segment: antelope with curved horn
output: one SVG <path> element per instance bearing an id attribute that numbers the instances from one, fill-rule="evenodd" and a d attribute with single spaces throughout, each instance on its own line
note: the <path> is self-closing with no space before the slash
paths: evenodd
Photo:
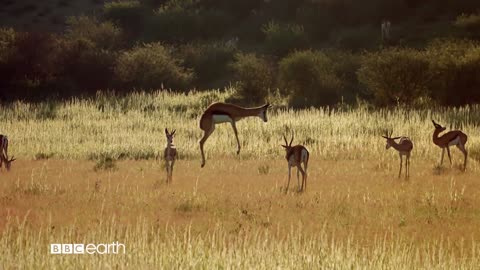
<path id="1" fill-rule="evenodd" d="M 5 163 L 6 170 L 9 171 L 11 167 L 11 163 L 16 160 L 13 155 L 11 159 L 8 158 L 8 140 L 7 136 L 3 135 L 0 135 L 0 168 L 2 168 L 3 164 L 4 161 Z"/>
<path id="2" fill-rule="evenodd" d="M 165 129 L 165 133 L 167 140 L 167 144 L 164 153 L 165 164 L 167 172 L 167 181 L 166 179 L 167 184 L 172 182 L 173 174 L 173 169 L 176 159 L 177 155 L 177 151 L 173 141 L 174 141 L 174 137 L 176 130 L 174 130 L 170 133 L 166 127 Z"/>
<path id="3" fill-rule="evenodd" d="M 291 177 L 291 167 L 297 167 L 297 184 L 300 191 L 306 190 L 307 184 L 307 170 L 309 158 L 309 153 L 306 147 L 302 145 L 298 145 L 292 146 L 292 144 L 294 137 L 292 133 L 292 137 L 289 144 L 284 134 L 283 137 L 286 145 L 280 145 L 285 148 L 286 152 L 286 156 L 285 157 L 288 163 L 288 167 L 289 175 L 287 185 L 285 192 L 288 192 L 289 185 Z M 299 178 L 299 171 L 302 175 L 302 184 L 300 189 Z M 302 162 L 304 167 L 302 169 Z"/>
<path id="4" fill-rule="evenodd" d="M 398 176 L 400 179 L 401 175 L 402 168 L 403 162 L 403 156 L 406 156 L 405 173 L 405 177 L 408 178 L 409 176 L 410 162 L 410 158 L 411 152 L 413 148 L 413 142 L 407 137 L 399 136 L 401 137 L 396 137 L 392 138 L 393 130 L 392 130 L 389 135 L 388 131 L 385 131 L 385 135 L 381 136 L 386 139 L 386 149 L 389 149 L 391 147 L 398 151 L 400 159 L 400 167 Z M 400 139 L 399 143 L 396 142 L 397 139 Z"/>
<path id="5" fill-rule="evenodd" d="M 439 136 L 440 133 L 446 130 L 446 127 L 443 127 L 432 119 L 432 122 L 435 128 L 433 135 L 433 140 L 434 144 L 442 148 L 442 152 L 441 161 L 440 165 L 442 165 L 445 151 L 446 148 L 450 162 L 451 166 L 452 164 L 451 156 L 449 146 L 456 146 L 464 155 L 464 170 L 466 170 L 467 162 L 467 156 L 468 154 L 465 145 L 467 143 L 468 137 L 466 134 L 459 130 L 454 130 L 446 133 L 441 136 Z"/>
<path id="6" fill-rule="evenodd" d="M 261 118 L 264 122 L 268 122 L 267 115 L 267 110 L 271 105 L 268 103 L 260 107 L 246 108 L 231 104 L 225 103 L 214 103 L 209 106 L 202 115 L 200 121 L 200 128 L 205 132 L 199 143 L 202 159 L 201 167 L 203 168 L 205 165 L 204 144 L 209 137 L 213 132 L 215 128 L 215 124 L 224 123 L 231 123 L 237 143 L 237 154 L 240 154 L 240 142 L 238 138 L 238 132 L 236 126 L 236 122 L 244 118 L 257 116 Z"/>

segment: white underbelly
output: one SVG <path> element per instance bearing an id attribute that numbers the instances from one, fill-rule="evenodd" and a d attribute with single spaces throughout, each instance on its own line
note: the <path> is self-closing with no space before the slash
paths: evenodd
<path id="1" fill-rule="evenodd" d="M 451 146 L 460 144 L 460 136 L 457 136 L 454 140 L 450 141 L 448 145 Z"/>
<path id="2" fill-rule="evenodd" d="M 218 114 L 214 114 L 213 117 L 214 124 L 215 123 L 226 123 L 224 122 L 232 123 L 233 121 L 231 117 L 227 115 Z"/>

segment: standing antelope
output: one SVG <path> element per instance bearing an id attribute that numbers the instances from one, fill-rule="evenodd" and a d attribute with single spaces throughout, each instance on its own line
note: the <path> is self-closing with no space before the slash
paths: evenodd
<path id="1" fill-rule="evenodd" d="M 298 145 L 292 146 L 292 144 L 294 137 L 292 133 L 292 137 L 290 143 L 287 142 L 285 135 L 283 137 L 286 145 L 280 145 L 285 148 L 286 152 L 286 156 L 285 157 L 288 162 L 288 167 L 289 175 L 287 185 L 285 192 L 288 192 L 289 185 L 291 177 L 291 168 L 295 166 L 297 169 L 297 184 L 300 191 L 306 190 L 307 182 L 307 169 L 309 158 L 309 153 L 307 149 L 302 145 Z M 299 178 L 299 172 L 303 173 L 302 174 L 302 184 L 300 189 Z M 304 167 L 303 169 L 301 165 L 303 163 Z"/>
<path id="2" fill-rule="evenodd" d="M 432 119 L 432 122 L 435 128 L 433 135 L 433 142 L 442 149 L 442 154 L 441 161 L 440 165 L 442 165 L 445 151 L 446 148 L 450 162 L 450 166 L 452 163 L 451 156 L 449 146 L 455 145 L 464 155 L 464 170 L 466 170 L 467 160 L 467 151 L 464 145 L 467 143 L 468 137 L 466 134 L 458 130 L 450 131 L 446 133 L 439 137 L 440 133 L 446 130 L 446 127 L 443 127 L 437 123 Z"/>
<path id="3" fill-rule="evenodd" d="M 203 168 L 205 165 L 204 144 L 209 137 L 213 132 L 215 128 L 215 124 L 223 123 L 227 122 L 231 124 L 234 132 L 237 143 L 237 154 L 240 154 L 240 143 L 238 138 L 238 134 L 236 126 L 236 122 L 246 117 L 251 117 L 256 116 L 261 118 L 264 122 L 268 122 L 267 115 L 267 110 L 270 106 L 269 102 L 261 107 L 247 108 L 225 103 L 212 103 L 205 111 L 202 115 L 200 121 L 200 127 L 204 132 L 203 138 L 199 141 L 202 160 L 201 167 Z"/>
<path id="4" fill-rule="evenodd" d="M 399 173 L 398 177 L 400 178 L 402 169 L 403 161 L 403 156 L 406 156 L 405 173 L 405 177 L 407 178 L 409 177 L 410 161 L 410 155 L 413 148 L 413 142 L 407 137 L 402 137 L 404 136 L 391 138 L 392 133 L 393 135 L 393 129 L 390 133 L 390 134 L 386 131 L 384 136 L 381 136 L 386 139 L 386 149 L 393 148 L 399 152 L 400 160 L 400 166 Z M 395 143 L 397 139 L 400 139 L 399 143 Z"/>
<path id="5" fill-rule="evenodd" d="M 11 163 L 16 160 L 13 155 L 11 159 L 8 158 L 8 140 L 7 136 L 3 135 L 0 135 L 0 168 L 2 168 L 2 165 L 4 161 L 5 163 L 6 170 L 9 171 L 11 167 Z"/>
<path id="6" fill-rule="evenodd" d="M 167 128 L 165 128 L 165 134 L 167 139 L 167 143 L 166 147 L 164 151 L 164 157 L 166 165 L 167 175 L 167 181 L 166 179 L 167 184 L 172 182 L 173 174 L 173 169 L 177 154 L 176 148 L 173 141 L 176 130 L 174 130 L 170 134 Z"/>

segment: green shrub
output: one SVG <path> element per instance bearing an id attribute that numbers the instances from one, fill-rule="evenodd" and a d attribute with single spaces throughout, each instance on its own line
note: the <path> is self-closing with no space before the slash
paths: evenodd
<path id="1" fill-rule="evenodd" d="M 104 14 L 106 19 L 114 22 L 121 26 L 124 30 L 130 34 L 130 35 L 137 36 L 142 33 L 144 28 L 145 19 L 152 15 L 152 11 L 146 8 L 139 1 L 133 0 L 119 0 L 121 1 L 116 1 L 105 3 L 104 8 Z"/>
<path id="2" fill-rule="evenodd" d="M 472 14 L 466 15 L 468 14 L 463 14 L 459 16 L 455 19 L 454 25 L 456 26 L 464 29 L 468 31 L 476 33 L 480 33 L 480 14 Z"/>
<path id="3" fill-rule="evenodd" d="M 280 85 L 289 96 L 289 101 L 290 105 L 298 107 L 318 105 L 331 105 L 340 101 L 344 84 L 341 79 L 336 73 L 335 66 L 335 61 L 331 59 L 323 52 L 307 50 L 305 51 L 298 51 L 289 55 L 281 60 L 279 64 L 279 79 Z"/>
<path id="4" fill-rule="evenodd" d="M 431 80 L 432 98 L 444 105 L 459 105 L 480 102 L 480 94 L 478 90 L 480 86 L 480 48 L 479 44 L 470 41 L 448 40 L 436 40 L 427 47 L 427 52 L 430 63 L 430 67 L 435 77 Z"/>
<path id="5" fill-rule="evenodd" d="M 121 44 L 122 40 L 122 33 L 121 29 L 116 26 L 112 23 L 108 21 L 104 22 L 100 22 L 95 18 L 86 16 L 72 17 L 67 18 L 67 24 L 66 37 L 72 39 L 85 39 L 90 41 L 94 43 L 96 47 L 106 49 L 119 48 Z"/>
<path id="6" fill-rule="evenodd" d="M 212 43 L 196 44 L 189 44 L 182 47 L 180 53 L 186 67 L 190 68 L 195 72 L 196 76 L 195 84 L 197 87 L 218 88 L 224 86 L 230 77 L 231 73 L 229 66 L 232 61 L 237 50 L 236 46 L 229 45 L 224 42 L 210 42 Z"/>
<path id="7" fill-rule="evenodd" d="M 222 37 L 227 31 L 232 23 L 232 19 L 224 12 L 215 8 L 210 9 L 198 8 L 193 7 L 194 3 L 190 1 L 171 1 L 167 2 L 158 9 L 153 16 L 149 17 L 145 31 L 144 40 L 149 41 L 187 42 L 199 39 L 209 39 Z"/>
<path id="8" fill-rule="evenodd" d="M 63 96 L 94 94 L 99 89 L 107 89 L 112 85 L 113 75 L 113 71 L 118 53 L 97 47 L 94 42 L 88 39 L 66 39 L 61 43 L 61 48 L 59 48 L 58 70 L 57 73 L 59 75 L 56 81 L 58 88 Z"/>
<path id="9" fill-rule="evenodd" d="M 296 49 L 302 49 L 306 47 L 308 43 L 307 37 L 304 30 L 302 26 L 295 24 L 291 24 L 283 25 L 276 22 L 272 21 L 262 27 L 262 31 L 265 35 L 265 45 L 267 50 L 271 53 L 278 56 L 283 56 Z"/>
<path id="10" fill-rule="evenodd" d="M 267 60 L 254 54 L 247 54 L 239 53 L 235 55 L 235 60 L 231 65 L 235 77 L 237 81 L 237 89 L 238 93 L 243 100 L 252 101 L 264 101 L 267 96 L 272 85 L 273 78 L 272 73 Z"/>
<path id="11" fill-rule="evenodd" d="M 183 67 L 181 61 L 172 55 L 171 49 L 159 43 L 151 43 L 138 46 L 128 51 L 121 53 L 116 64 L 114 72 L 117 81 L 120 82 L 123 88 L 128 88 L 157 89 L 164 87 L 174 89 L 185 89 L 190 86 L 193 79 L 193 74 L 190 70 Z"/>
<path id="12" fill-rule="evenodd" d="M 416 99 L 429 96 L 429 84 L 433 77 L 428 58 L 425 52 L 412 49 L 399 49 L 395 48 L 367 54 L 363 58 L 361 67 L 358 72 L 359 81 L 364 84 L 373 95 L 376 103 L 383 106 L 393 104 L 412 104 Z"/>
<path id="13" fill-rule="evenodd" d="M 375 28 L 371 26 L 364 26 L 358 27 L 353 28 L 347 28 L 338 30 L 332 33 L 330 39 L 332 44 L 335 48 L 351 50 L 372 49 L 377 48 L 381 41 L 379 31 Z"/>

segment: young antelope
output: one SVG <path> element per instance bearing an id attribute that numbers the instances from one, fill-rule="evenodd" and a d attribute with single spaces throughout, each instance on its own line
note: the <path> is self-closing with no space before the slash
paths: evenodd
<path id="1" fill-rule="evenodd" d="M 413 148 L 413 142 L 407 137 L 402 137 L 404 136 L 391 138 L 393 131 L 389 134 L 388 135 L 388 131 L 386 131 L 385 136 L 381 136 L 386 139 L 386 149 L 393 148 L 399 152 L 400 162 L 400 166 L 398 178 L 399 177 L 400 179 L 401 175 L 402 168 L 403 162 L 403 156 L 406 156 L 405 177 L 406 178 L 410 177 L 409 176 L 410 162 L 410 158 L 411 152 Z M 399 143 L 395 143 L 397 139 L 400 139 Z"/>
<path id="2" fill-rule="evenodd" d="M 286 156 L 285 157 L 288 163 L 288 167 L 289 175 L 287 185 L 285 192 L 288 192 L 289 185 L 291 177 L 291 167 L 297 167 L 297 184 L 300 191 L 306 190 L 307 184 L 307 170 L 309 158 L 309 153 L 306 147 L 302 145 L 297 145 L 293 146 L 291 145 L 294 139 L 293 134 L 290 143 L 288 143 L 285 134 L 283 137 L 286 145 L 280 145 L 285 148 L 286 152 Z M 299 178 L 299 171 L 302 175 L 302 184 L 300 189 Z M 302 169 L 302 162 L 304 167 Z"/>
<path id="3" fill-rule="evenodd" d="M 174 141 L 174 135 L 176 131 L 177 130 L 173 130 L 173 132 L 169 133 L 168 129 L 166 127 L 165 132 L 167 140 L 167 144 L 165 149 L 164 152 L 164 157 L 166 165 L 167 175 L 167 181 L 166 179 L 167 184 L 171 183 L 172 182 L 173 174 L 173 169 L 174 165 L 177 155 L 177 151 L 173 141 Z"/>

